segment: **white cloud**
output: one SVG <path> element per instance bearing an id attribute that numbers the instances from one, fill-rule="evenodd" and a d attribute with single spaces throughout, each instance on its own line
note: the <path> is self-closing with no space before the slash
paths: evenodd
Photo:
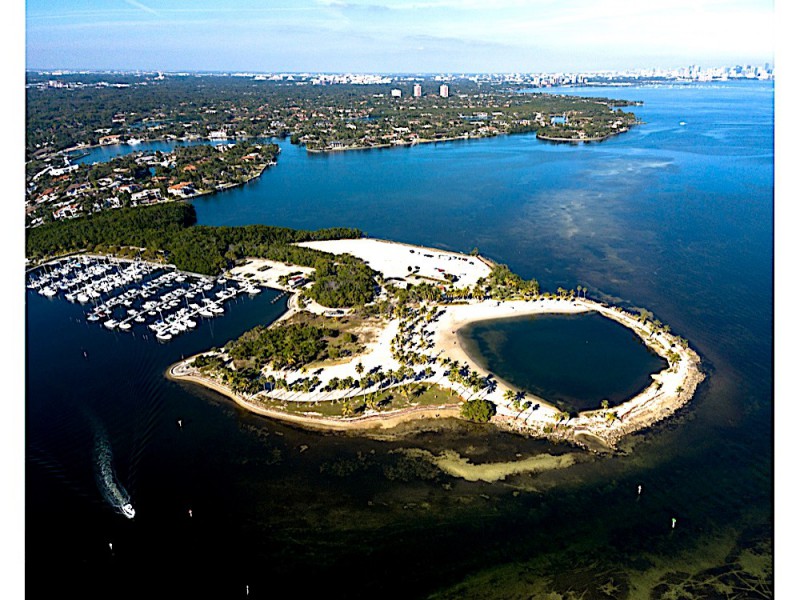
<path id="1" fill-rule="evenodd" d="M 145 12 L 149 13 L 153 15 L 158 16 L 158 12 L 147 6 L 135 0 L 125 0 L 126 3 Z"/>

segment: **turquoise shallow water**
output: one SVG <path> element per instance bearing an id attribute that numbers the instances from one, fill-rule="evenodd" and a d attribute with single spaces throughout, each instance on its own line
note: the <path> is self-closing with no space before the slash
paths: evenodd
<path id="1" fill-rule="evenodd" d="M 407 447 L 455 451 L 475 462 L 509 461 L 534 455 L 571 453 L 572 449 L 456 423 L 391 442 L 302 432 L 245 414 L 214 395 L 164 381 L 163 369 L 181 356 L 222 342 L 235 331 L 273 319 L 281 308 L 259 298 L 241 306 L 210 329 L 162 347 L 86 325 L 73 305 L 30 294 L 27 301 L 26 394 L 26 566 L 30 597 L 70 589 L 91 597 L 181 594 L 197 597 L 239 597 L 248 584 L 251 597 L 273 597 L 277 592 L 334 597 L 540 597 L 629 598 L 654 597 L 734 597 L 724 590 L 770 589 L 772 556 L 773 414 L 772 349 L 773 86 L 747 83 L 569 91 L 644 100 L 635 111 L 647 124 L 598 145 L 564 146 L 541 143 L 530 135 L 314 157 L 284 141 L 278 165 L 247 186 L 194 202 L 201 224 L 265 223 L 298 227 L 356 226 L 377 237 L 462 250 L 474 248 L 527 277 L 536 277 L 544 288 L 586 286 L 591 297 L 650 310 L 701 353 L 708 376 L 695 399 L 678 416 L 631 440 L 617 456 L 584 455 L 568 470 L 521 474 L 493 484 L 458 480 L 396 450 Z M 106 430 L 118 474 L 138 509 L 132 522 L 110 511 L 93 482 L 92 425 L 96 421 Z M 174 422 L 182 417 L 188 425 L 179 431 Z"/>

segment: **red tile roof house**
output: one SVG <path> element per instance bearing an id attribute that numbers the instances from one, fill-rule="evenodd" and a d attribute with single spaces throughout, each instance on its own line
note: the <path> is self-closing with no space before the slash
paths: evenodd
<path id="1" fill-rule="evenodd" d="M 193 187 L 191 182 L 181 182 L 176 184 L 172 185 L 167 188 L 167 191 L 169 194 L 181 197 L 186 197 L 192 195 L 195 191 Z"/>

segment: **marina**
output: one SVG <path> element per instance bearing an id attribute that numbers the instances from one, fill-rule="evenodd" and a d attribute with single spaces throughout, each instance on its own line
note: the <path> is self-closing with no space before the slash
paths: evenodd
<path id="1" fill-rule="evenodd" d="M 253 296 L 261 292 L 257 284 L 239 277 L 215 278 L 179 271 L 172 265 L 163 265 L 136 259 L 126 261 L 107 256 L 78 255 L 46 263 L 28 273 L 27 287 L 48 298 L 58 296 L 75 303 L 91 305 L 85 317 L 88 322 L 100 324 L 108 330 L 151 332 L 158 341 L 167 342 L 197 326 L 199 319 L 213 319 L 225 314 L 224 304 L 242 294 Z"/>

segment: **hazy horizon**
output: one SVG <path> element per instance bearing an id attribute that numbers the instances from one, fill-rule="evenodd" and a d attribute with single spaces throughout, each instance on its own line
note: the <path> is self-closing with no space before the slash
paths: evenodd
<path id="1" fill-rule="evenodd" d="M 773 63 L 774 6 L 771 0 L 670 0 L 654 5 L 623 0 L 611 0 L 600 5 L 590 0 L 504 0 L 488 3 L 471 0 L 357 0 L 346 2 L 331 0 L 279 0 L 267 6 L 253 0 L 239 0 L 222 4 L 201 0 L 187 4 L 170 0 L 152 4 L 133 0 L 71 2 L 67 0 L 30 0 L 26 5 L 26 65 L 37 70 L 97 70 L 193 72 L 444 73 L 565 72 L 677 67 L 692 65 L 703 67 Z"/>

